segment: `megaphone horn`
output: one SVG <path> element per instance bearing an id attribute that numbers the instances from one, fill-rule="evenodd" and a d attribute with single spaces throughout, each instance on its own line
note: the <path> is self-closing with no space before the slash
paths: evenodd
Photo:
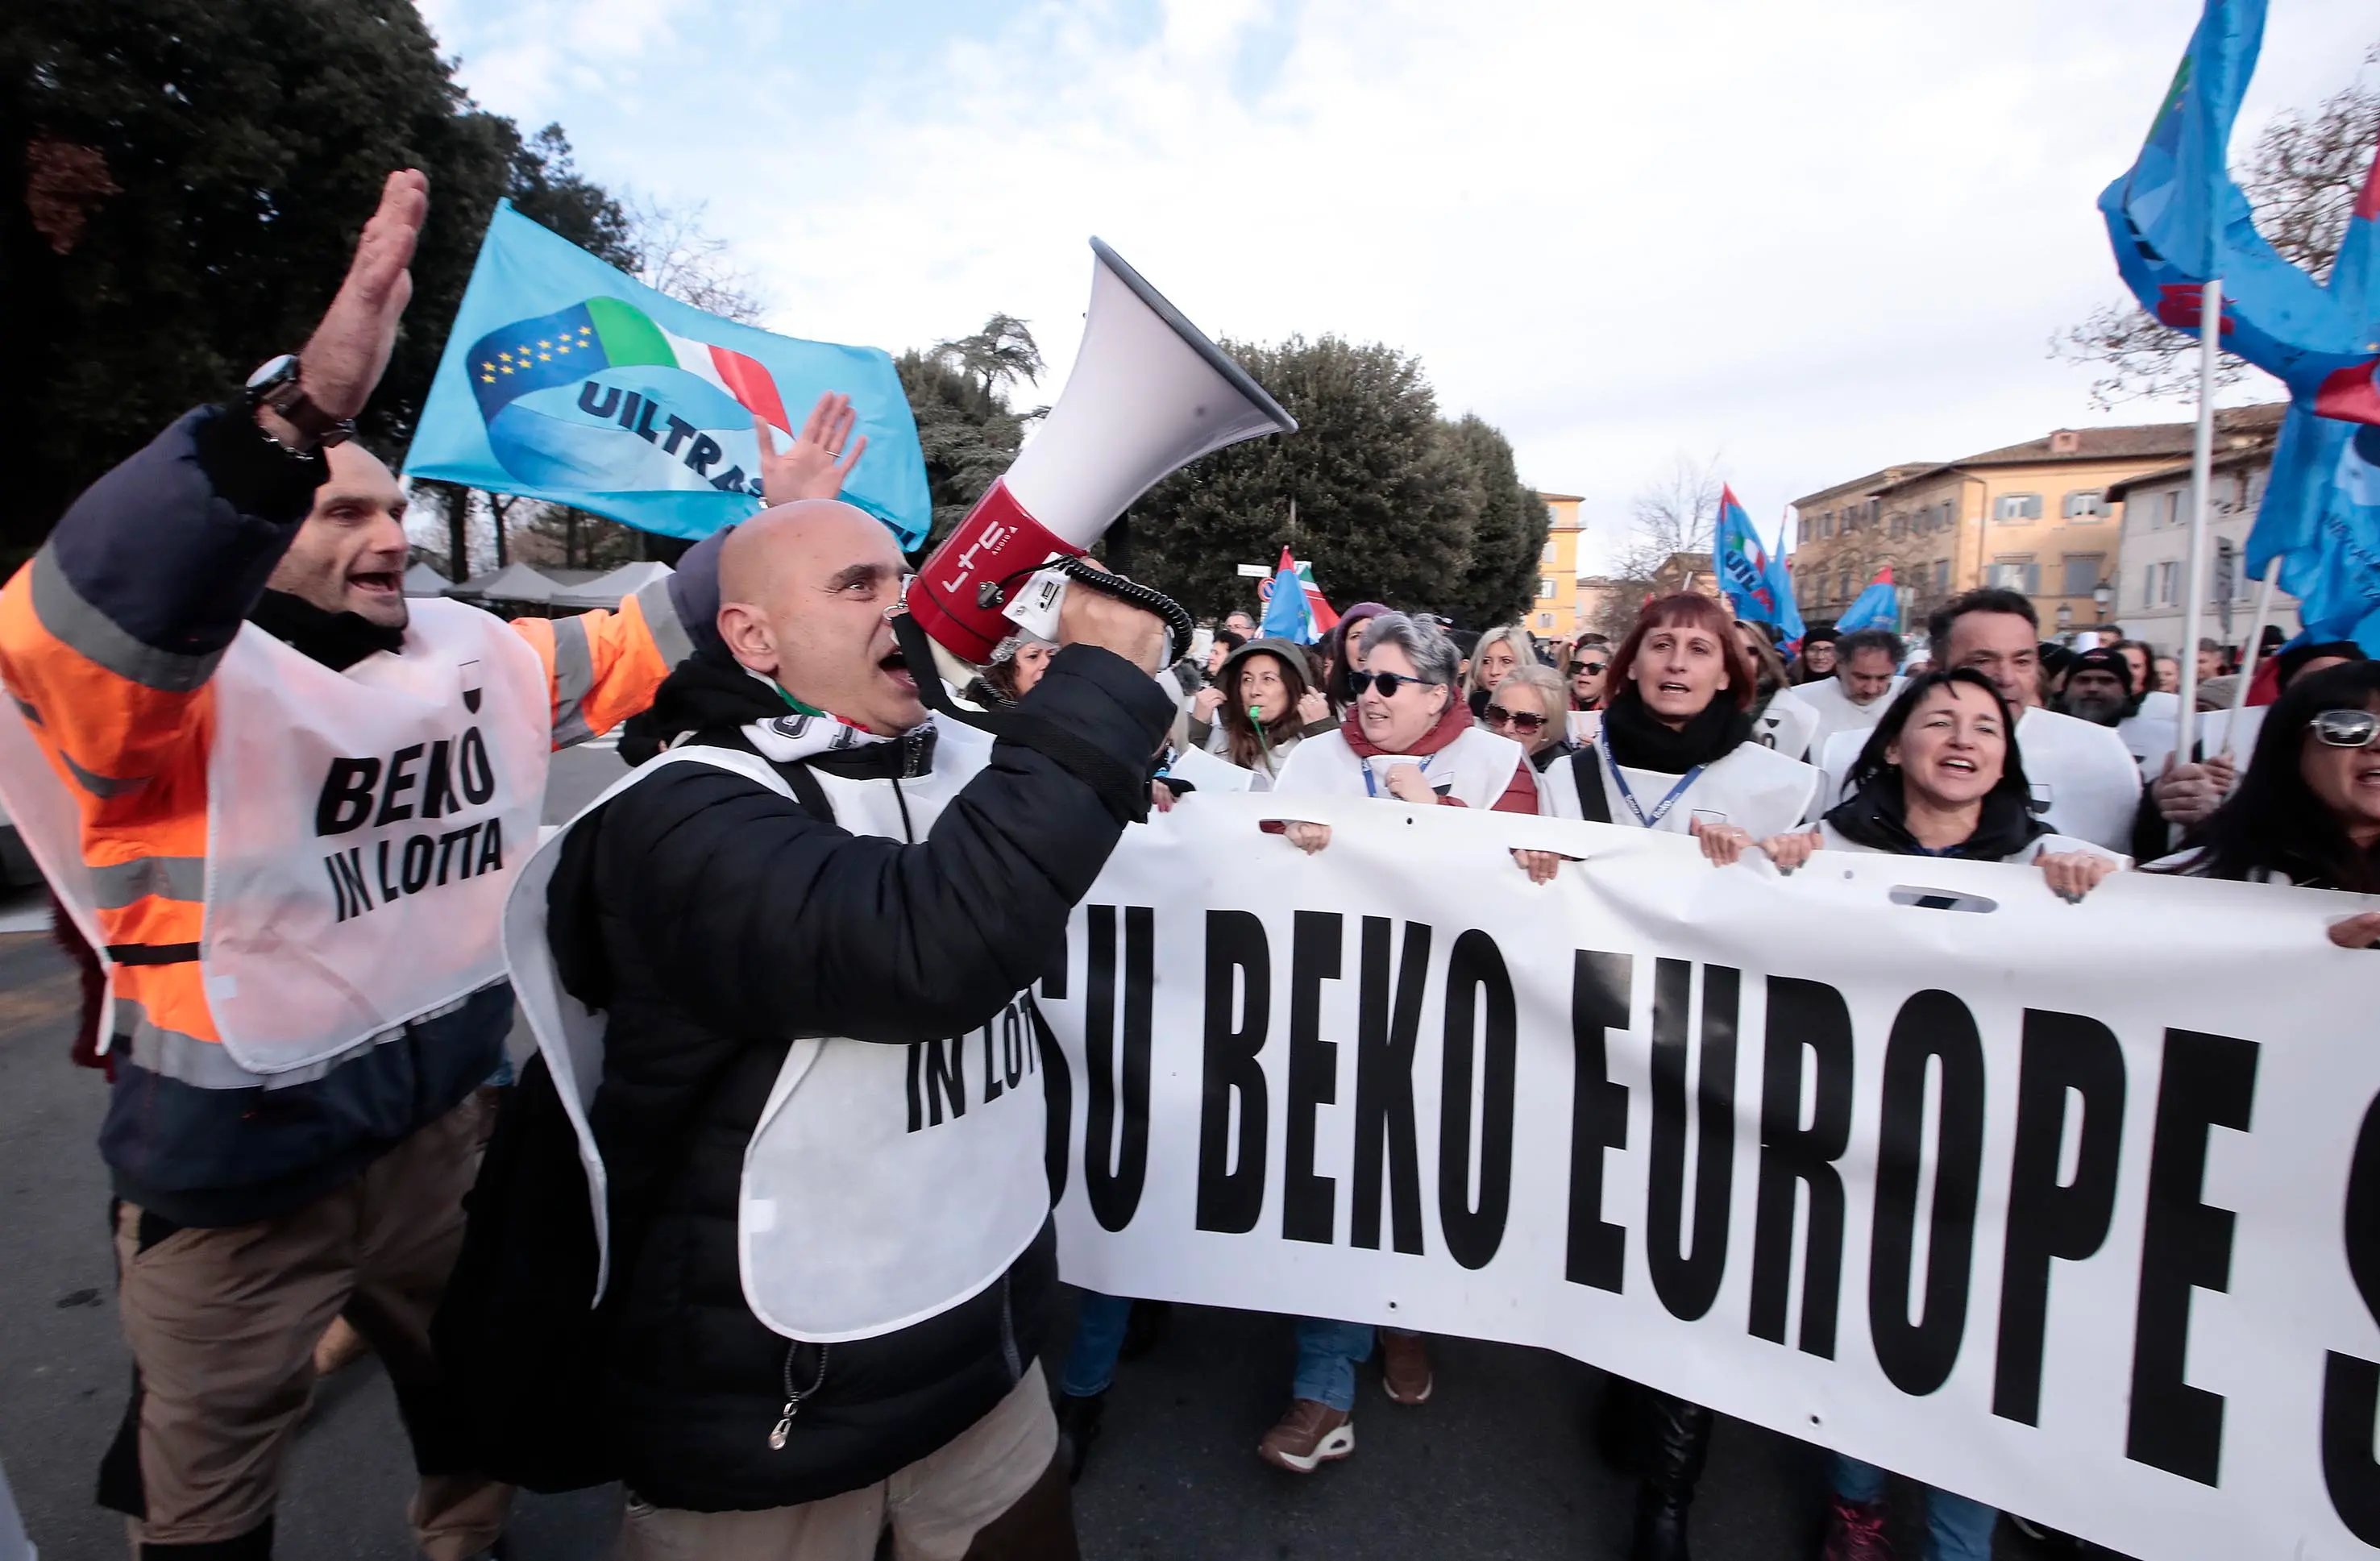
<path id="1" fill-rule="evenodd" d="M 1081 556 L 1133 502 L 1162 478 L 1202 454 L 1265 433 L 1295 431 L 1296 423 L 1273 398 L 1107 245 L 1095 237 L 1093 286 L 1086 331 L 1067 382 L 1038 432 L 920 570 L 908 589 L 908 610 L 929 636 L 963 661 L 981 665 L 1014 626 L 1010 614 L 1023 583 L 1052 560 Z"/>

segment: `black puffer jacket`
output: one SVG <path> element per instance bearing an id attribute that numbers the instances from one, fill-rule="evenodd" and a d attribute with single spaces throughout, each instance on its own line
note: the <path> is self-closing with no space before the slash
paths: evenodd
<path id="1" fill-rule="evenodd" d="M 628 790 L 574 834 L 555 877 L 553 938 L 566 985 L 609 1010 L 603 1079 L 590 1115 L 610 1176 L 613 1272 L 602 1353 L 604 1416 L 617 1469 L 639 1497 L 668 1507 L 756 1510 L 817 1499 L 875 1482 L 947 1442 L 1006 1396 L 1029 1363 L 1056 1295 L 1054 1237 L 1048 1228 L 1000 1283 L 941 1317 L 885 1337 L 832 1347 L 822 1377 L 816 1346 L 793 1347 L 753 1316 L 740 1289 L 735 1221 L 743 1156 L 793 1035 L 831 1035 L 896 1045 L 958 1035 L 982 1024 L 1053 962 L 1072 908 L 1091 885 L 1123 828 L 1111 804 L 1057 757 L 1003 740 L 920 844 L 846 833 L 738 776 L 704 766 L 676 766 Z M 1154 681 L 1104 649 L 1063 649 L 1022 706 L 1137 774 L 1174 713 Z M 770 1447 L 790 1376 L 805 1397 L 783 1449 Z M 735 742 L 734 731 L 705 719 L 706 740 Z M 895 761 L 905 744 L 860 751 Z M 783 713 L 765 700 L 744 720 Z M 714 718 L 722 684 L 705 689 Z"/>

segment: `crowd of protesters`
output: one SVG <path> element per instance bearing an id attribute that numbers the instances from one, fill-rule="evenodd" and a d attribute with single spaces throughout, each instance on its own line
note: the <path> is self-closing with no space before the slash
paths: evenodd
<path id="1" fill-rule="evenodd" d="M 428 190 L 395 175 L 337 297 L 299 358 L 180 420 L 86 492 L 0 598 L 0 670 L 34 747 L 0 761 L 9 789 L 53 787 L 80 819 L 56 891 L 113 962 L 106 1156 L 134 1395 L 100 1482 L 141 1561 L 260 1561 L 324 1334 L 344 1319 L 387 1365 L 421 1475 L 408 1519 L 431 1561 L 499 1555 L 511 1485 L 625 1484 L 625 1557 L 1019 1558 L 1075 1555 L 1069 1484 L 1087 1469 L 1120 1362 L 1160 1344 L 1162 1307 L 1085 1294 L 1054 1385 L 1038 1354 L 1062 1312 L 1037 1089 L 920 1126 L 916 1047 L 1010 1018 L 1126 827 L 1215 786 L 1559 817 L 1690 836 L 1714 872 L 1758 858 L 1789 874 L 1832 852 L 2016 863 L 2071 901 L 2127 870 L 2380 892 L 2380 670 L 2353 645 L 2295 645 L 2265 658 L 2243 705 L 2220 647 L 2198 647 L 2198 690 L 2218 711 L 2179 750 L 2174 659 L 2131 641 L 2073 652 L 2047 643 L 2025 596 L 1982 588 L 1943 603 L 1918 645 L 1874 629 L 1787 647 L 1697 593 L 1649 599 L 1624 635 L 1543 646 L 1517 624 L 1462 635 L 1427 613 L 1361 602 L 1313 646 L 1265 635 L 1238 613 L 1170 666 L 1158 616 L 1106 593 L 1071 592 L 1055 636 L 1013 635 L 963 689 L 944 689 L 896 637 L 905 562 L 880 523 L 836 501 L 850 423 L 831 394 L 765 475 L 771 506 L 612 612 L 510 625 L 451 602 L 407 609 L 402 489 L 342 433 L 387 364 Z M 1303 1317 L 1285 1410 L 1255 1451 L 1298 1475 L 1354 1454 L 1358 1375 L 1376 1353 L 1389 1401 L 1419 1413 L 1438 1386 L 1427 1341 L 1410 1331 Z M 1682 1561 L 1715 1414 L 1675 1395 L 1626 1392 L 1637 1561 Z M 531 854 L 546 752 L 635 719 L 648 736 L 630 778 Z M 328 873 L 338 917 L 312 948 L 200 949 L 200 919 L 234 908 L 227 886 L 285 908 Z M 1882 1469 L 1841 1457 L 1832 1464 L 1826 1561 L 1884 1557 Z M 401 882 L 343 873 L 318 843 L 364 825 L 490 808 L 468 830 L 402 841 Z M 545 1049 L 514 1080 L 503 1047 L 517 1000 L 553 1019 L 564 998 L 604 1023 L 600 1047 Z M 1986 1557 L 1998 1513 L 1941 1490 L 1925 1499 L 1933 1561 Z M 547 887 L 527 943 L 496 927 L 503 886 L 526 855 Z M 243 998 L 319 1005 L 333 989 L 339 1019 L 295 1035 Z M 1577 865 L 1534 848 L 1482 862 L 1544 883 Z M 1328 852 L 1329 826 L 1291 820 L 1252 849 Z M 747 1228 L 738 1208 L 754 1176 L 774 1179 L 769 1223 Z M 2330 926 L 2340 947 L 2380 945 L 2379 913 Z M 927 707 L 1019 718 L 986 727 L 931 720 Z M 329 778 L 274 762 L 327 753 Z"/>

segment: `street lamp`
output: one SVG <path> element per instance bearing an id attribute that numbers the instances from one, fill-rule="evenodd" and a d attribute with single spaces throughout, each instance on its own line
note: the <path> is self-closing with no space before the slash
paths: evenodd
<path id="1" fill-rule="evenodd" d="M 2092 588 L 2091 596 L 2098 618 L 2104 620 L 2115 595 L 2115 587 L 2110 580 L 2104 578 Z"/>
<path id="2" fill-rule="evenodd" d="M 2062 639 L 2070 633 L 2074 614 L 2070 604 L 2061 600 L 2056 611 L 2056 620 L 2058 634 Z"/>

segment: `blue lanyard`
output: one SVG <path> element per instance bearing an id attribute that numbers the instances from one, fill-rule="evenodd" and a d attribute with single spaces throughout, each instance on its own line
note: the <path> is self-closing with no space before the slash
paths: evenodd
<path id="1" fill-rule="evenodd" d="M 1642 828 L 1657 828 L 1706 767 L 1699 764 L 1687 771 L 1647 817 L 1634 797 L 1619 766 L 1615 763 L 1609 768 L 1621 795 Z"/>
<path id="2" fill-rule="evenodd" d="M 1362 764 L 1361 768 L 1366 781 L 1367 797 L 1377 799 L 1379 794 L 1376 783 L 1374 775 L 1367 762 Z M 1426 776 L 1429 764 L 1436 755 L 1423 756 L 1416 768 Z"/>

